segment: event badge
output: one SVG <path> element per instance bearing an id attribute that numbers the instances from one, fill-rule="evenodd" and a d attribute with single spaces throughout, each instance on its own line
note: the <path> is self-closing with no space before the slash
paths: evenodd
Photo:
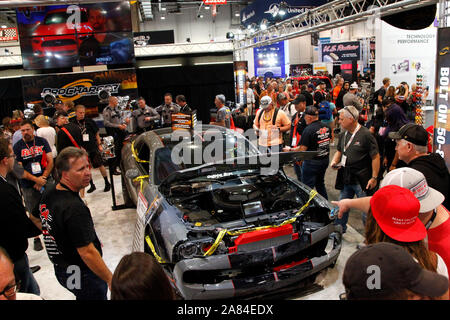
<path id="1" fill-rule="evenodd" d="M 42 171 L 41 166 L 39 162 L 33 162 L 31 165 L 32 173 L 33 175 L 40 174 Z"/>
<path id="2" fill-rule="evenodd" d="M 340 164 L 341 164 L 342 167 L 345 167 L 346 163 L 347 157 L 346 155 L 342 155 Z"/>
<path id="3" fill-rule="evenodd" d="M 89 142 L 89 134 L 83 134 L 83 142 Z"/>
<path id="4" fill-rule="evenodd" d="M 291 145 L 292 147 L 296 147 L 297 143 L 297 137 L 293 137 Z"/>

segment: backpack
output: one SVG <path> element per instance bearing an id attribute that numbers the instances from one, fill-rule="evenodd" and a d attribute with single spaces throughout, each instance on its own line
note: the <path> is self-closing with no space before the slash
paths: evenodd
<path id="1" fill-rule="evenodd" d="M 332 113 L 329 102 L 325 100 L 326 101 L 322 101 L 319 105 L 319 120 L 332 120 Z"/>
<path id="2" fill-rule="evenodd" d="M 373 107 L 374 106 L 379 104 L 378 97 L 380 92 L 383 87 L 379 87 L 381 88 L 379 89 L 373 93 L 373 94 L 369 101 L 369 105 Z"/>
<path id="3" fill-rule="evenodd" d="M 275 108 L 274 114 L 272 120 L 272 124 L 275 125 L 277 116 L 279 109 L 277 108 Z M 260 123 L 262 115 L 264 112 L 264 110 L 261 110 L 258 116 L 258 123 Z"/>

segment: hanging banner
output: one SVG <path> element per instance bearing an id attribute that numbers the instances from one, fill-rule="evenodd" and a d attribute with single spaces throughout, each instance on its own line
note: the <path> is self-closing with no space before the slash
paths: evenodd
<path id="1" fill-rule="evenodd" d="M 322 44 L 322 62 L 332 62 L 347 61 L 360 60 L 361 54 L 361 46 L 359 41 L 351 41 L 353 42 L 330 43 L 326 44 Z"/>
<path id="2" fill-rule="evenodd" d="M 246 61 L 235 61 L 234 64 L 235 87 L 236 97 L 236 103 L 242 104 L 242 105 L 247 103 L 245 84 L 247 78 L 248 72 L 248 62 Z"/>
<path id="3" fill-rule="evenodd" d="M 448 169 L 450 169 L 450 119 L 449 115 L 450 81 L 450 28 L 443 28 L 438 29 L 437 40 L 438 44 L 437 48 L 436 71 L 435 117 L 434 132 L 434 141 L 433 148 L 435 152 L 444 158 Z"/>
<path id="4" fill-rule="evenodd" d="M 272 78 L 277 77 L 285 78 L 285 54 L 284 41 L 282 41 L 271 45 L 254 48 L 254 58 L 255 74 L 257 77 L 261 76 L 266 78 L 268 77 Z"/>
<path id="5" fill-rule="evenodd" d="M 44 95 L 51 94 L 56 98 L 65 102 L 72 101 L 75 105 L 80 104 L 86 106 L 86 114 L 94 116 L 103 110 L 106 105 L 101 103 L 98 95 L 100 91 L 105 90 L 109 91 L 111 95 L 115 96 L 124 97 L 128 96 L 130 101 L 138 97 L 135 69 L 117 69 L 98 72 L 87 72 L 56 74 L 48 74 L 36 76 L 24 77 L 22 79 L 23 96 L 25 105 L 30 104 L 41 104 L 44 108 L 43 99 Z"/>
<path id="6" fill-rule="evenodd" d="M 326 4 L 328 0 L 284 0 L 286 1 L 278 0 L 255 0 L 240 12 L 241 25 L 246 27 L 254 23 L 258 25 L 264 18 L 273 23 L 288 19 L 303 13 L 310 9 Z M 281 7 L 280 5 L 282 2 L 286 2 L 286 10 L 283 16 L 279 15 Z"/>
<path id="7" fill-rule="evenodd" d="M 134 32 L 133 35 L 134 47 L 141 47 L 151 45 L 167 44 L 171 44 L 175 43 L 174 30 L 163 30 L 159 31 L 139 32 Z"/>

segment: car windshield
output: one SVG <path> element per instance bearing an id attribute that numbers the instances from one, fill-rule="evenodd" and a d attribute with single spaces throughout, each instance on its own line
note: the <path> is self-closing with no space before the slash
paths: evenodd
<path id="1" fill-rule="evenodd" d="M 69 14 L 65 12 L 56 12 L 54 13 L 49 14 L 45 17 L 44 24 L 46 25 L 67 23 L 69 17 L 73 15 L 73 13 Z M 86 12 L 82 11 L 80 13 L 81 18 L 81 22 L 83 22 L 83 23 L 88 21 L 88 18 Z"/>
<path id="2" fill-rule="evenodd" d="M 183 134 L 176 137 L 170 134 L 160 136 L 165 146 L 155 151 L 155 183 L 158 185 L 173 172 L 200 166 L 209 163 L 238 157 L 253 156 L 257 155 L 258 151 L 255 145 L 240 135 L 236 135 L 230 131 L 210 130 L 202 132 L 196 132 L 194 136 L 189 133 Z"/>

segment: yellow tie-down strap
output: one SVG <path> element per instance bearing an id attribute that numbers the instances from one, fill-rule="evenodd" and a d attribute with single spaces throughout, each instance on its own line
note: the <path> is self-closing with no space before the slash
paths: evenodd
<path id="1" fill-rule="evenodd" d="M 293 218 L 289 219 L 278 225 L 272 225 L 260 227 L 257 227 L 242 229 L 235 231 L 221 230 L 213 245 L 211 247 L 203 256 L 209 256 L 213 254 L 219 245 L 226 233 L 231 236 L 235 236 L 250 232 L 280 227 L 285 225 L 294 223 L 296 220 L 309 205 L 310 203 L 317 194 L 317 191 L 313 189 L 310 193 L 310 196 L 308 200 L 298 211 Z"/>
<path id="2" fill-rule="evenodd" d="M 149 178 L 149 175 L 141 175 L 143 176 L 139 176 L 133 179 L 133 182 L 138 182 L 139 180 L 140 184 L 140 190 L 142 193 L 143 189 L 143 184 L 144 180 Z"/>
<path id="3" fill-rule="evenodd" d="M 149 161 L 143 160 L 142 160 L 139 158 L 135 148 L 134 147 L 134 142 L 135 142 L 134 140 L 131 144 L 131 148 L 132 154 L 134 158 L 137 162 L 144 163 L 149 163 Z"/>
<path id="4" fill-rule="evenodd" d="M 154 256 L 158 262 L 159 263 L 161 264 L 166 263 L 156 252 L 153 244 L 150 239 L 151 238 L 147 235 L 145 238 L 147 244 L 151 250 Z"/>

